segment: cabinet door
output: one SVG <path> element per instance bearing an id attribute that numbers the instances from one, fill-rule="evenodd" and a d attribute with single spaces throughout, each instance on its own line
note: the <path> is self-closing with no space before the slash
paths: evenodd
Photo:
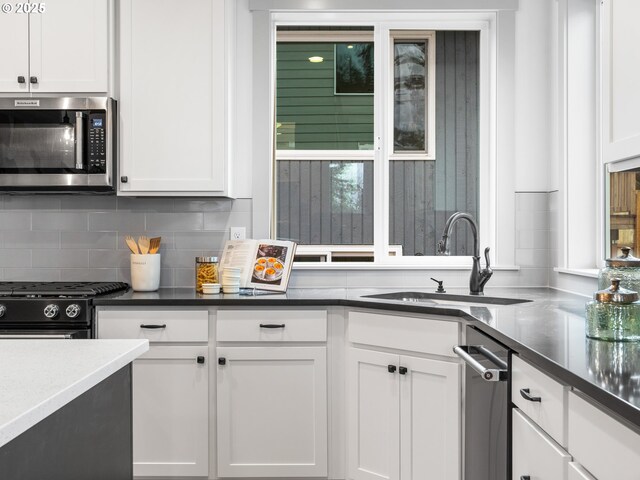
<path id="1" fill-rule="evenodd" d="M 326 347 L 217 347 L 217 421 L 218 477 L 322 477 L 327 475 L 327 412 Z"/>
<path id="2" fill-rule="evenodd" d="M 121 100 L 119 106 L 120 130 L 120 175 L 128 178 L 119 185 L 119 193 L 124 195 L 171 193 L 210 195 L 222 195 L 226 185 L 225 156 L 225 67 L 224 0 L 186 0 L 179 2 L 159 2 L 155 0 L 122 0 L 120 8 L 120 44 Z"/>
<path id="3" fill-rule="evenodd" d="M 8 14 L 0 13 L 0 92 L 20 92 L 24 93 L 28 92 L 29 80 L 29 32 L 28 15 L 10 13 Z M 18 76 L 23 76 L 25 79 L 25 83 L 18 83 Z"/>
<path id="4" fill-rule="evenodd" d="M 460 365 L 456 363 L 402 356 L 399 363 L 401 428 L 400 471 L 402 480 L 459 480 L 461 476 L 461 398 Z"/>
<path id="5" fill-rule="evenodd" d="M 640 30 L 637 25 L 637 21 L 640 16 L 640 3 L 636 0 L 603 0 L 601 14 L 601 36 L 602 124 L 602 148 L 604 162 L 614 162 L 640 156 L 640 123 L 636 114 L 640 109 L 640 92 L 637 87 L 640 82 Z"/>
<path id="6" fill-rule="evenodd" d="M 30 83 L 32 93 L 105 93 L 108 88 L 108 0 L 46 0 L 46 12 L 39 14 L 30 14 L 30 77 L 37 77 L 37 83 Z"/>
<path id="7" fill-rule="evenodd" d="M 512 410 L 512 458 L 513 480 L 519 480 L 526 476 L 536 480 L 561 480 L 566 479 L 567 464 L 571 460 L 571 456 L 566 452 L 534 423 L 526 417 L 517 409 Z"/>
<path id="8" fill-rule="evenodd" d="M 133 452 L 135 476 L 208 476 L 208 366 L 207 347 L 152 346 L 148 352 L 133 363 Z M 197 363 L 198 356 L 204 357 L 204 363 Z"/>
<path id="9" fill-rule="evenodd" d="M 399 383 L 397 367 L 399 362 L 398 355 L 377 352 L 350 347 L 348 361 L 347 407 L 348 419 L 348 466 L 349 480 L 399 480 L 400 427 L 399 422 L 400 412 Z M 395 372 L 390 372 L 389 366 L 395 367 Z"/>

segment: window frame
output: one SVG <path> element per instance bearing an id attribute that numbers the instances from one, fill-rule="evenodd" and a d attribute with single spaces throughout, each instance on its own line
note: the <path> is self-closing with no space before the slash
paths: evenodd
<path id="1" fill-rule="evenodd" d="M 374 26 L 374 44 L 384 46 L 375 49 L 374 64 L 379 65 L 388 60 L 392 46 L 390 31 L 407 30 L 476 30 L 480 33 L 479 92 L 479 234 L 481 246 L 489 246 L 495 253 L 497 241 L 497 217 L 513 210 L 513 206 L 499 206 L 496 186 L 498 178 L 496 152 L 499 147 L 497 136 L 497 112 L 505 107 L 497 103 L 496 85 L 499 77 L 506 74 L 497 70 L 497 57 L 498 11 L 462 12 L 417 12 L 425 16 L 423 20 L 416 20 L 416 12 L 290 11 L 271 11 L 263 13 L 268 16 L 271 41 L 268 62 L 270 76 L 269 91 L 273 94 L 269 100 L 270 118 L 271 159 L 270 164 L 272 183 L 269 192 L 269 228 L 271 237 L 275 231 L 275 87 L 275 68 L 276 26 Z M 381 142 L 382 132 L 389 117 L 382 118 L 380 113 L 389 108 L 380 97 L 374 93 L 374 150 L 376 166 L 374 170 L 374 190 L 381 193 L 374 195 L 374 262 L 349 264 L 342 262 L 337 264 L 323 263 L 322 268 L 352 268 L 356 269 L 377 268 L 457 268 L 468 267 L 471 262 L 471 256 L 444 256 L 402 257 L 386 255 L 389 250 L 389 203 L 389 145 Z M 509 250 L 499 256 L 493 267 L 497 269 L 517 269 L 513 264 L 513 253 L 509 248 L 515 239 L 511 237 L 502 242 Z M 388 88 L 389 78 L 377 67 L 375 81 L 384 89 Z M 260 189 L 256 196 L 266 198 L 264 190 Z M 308 246 L 317 252 L 319 246 Z M 301 245 L 299 249 L 304 250 L 307 246 Z M 507 226 L 511 221 L 506 219 Z M 310 268 L 318 268 L 317 264 Z"/>

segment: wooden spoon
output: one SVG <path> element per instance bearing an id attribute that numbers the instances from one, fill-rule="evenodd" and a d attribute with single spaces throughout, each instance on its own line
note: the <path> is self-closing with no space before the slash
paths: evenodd
<path id="1" fill-rule="evenodd" d="M 150 242 L 148 237 L 144 236 L 140 236 L 138 240 L 138 244 L 140 249 L 140 252 L 144 255 L 145 255 L 149 252 Z"/>
<path id="2" fill-rule="evenodd" d="M 126 243 L 129 248 L 133 254 L 139 254 L 139 252 L 137 244 L 135 240 L 132 236 L 128 235 L 125 238 Z"/>
<path id="3" fill-rule="evenodd" d="M 160 247 L 161 243 L 161 237 L 155 237 L 150 239 L 150 246 L 149 253 L 152 254 L 156 254 L 158 251 Z"/>

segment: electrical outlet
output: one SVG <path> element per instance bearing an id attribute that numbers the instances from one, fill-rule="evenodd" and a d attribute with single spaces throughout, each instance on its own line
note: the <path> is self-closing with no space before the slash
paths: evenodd
<path id="1" fill-rule="evenodd" d="M 246 228 L 244 227 L 230 227 L 230 239 L 233 240 L 244 240 L 246 237 Z"/>

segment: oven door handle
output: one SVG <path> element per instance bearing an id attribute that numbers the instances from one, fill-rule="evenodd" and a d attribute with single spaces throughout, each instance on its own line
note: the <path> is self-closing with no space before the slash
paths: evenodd
<path id="1" fill-rule="evenodd" d="M 85 142 L 84 127 L 84 112 L 76 111 L 75 134 L 75 169 L 84 169 L 84 146 Z"/>
<path id="2" fill-rule="evenodd" d="M 0 334 L 0 339 L 71 339 L 73 338 L 71 334 L 20 334 L 10 335 L 12 334 Z"/>
<path id="3" fill-rule="evenodd" d="M 492 352 L 481 345 L 461 345 L 453 347 L 453 351 L 461 358 L 486 381 L 493 382 L 503 381 L 507 380 L 508 374 L 508 364 Z M 499 368 L 487 368 L 470 355 L 479 353 Z"/>

